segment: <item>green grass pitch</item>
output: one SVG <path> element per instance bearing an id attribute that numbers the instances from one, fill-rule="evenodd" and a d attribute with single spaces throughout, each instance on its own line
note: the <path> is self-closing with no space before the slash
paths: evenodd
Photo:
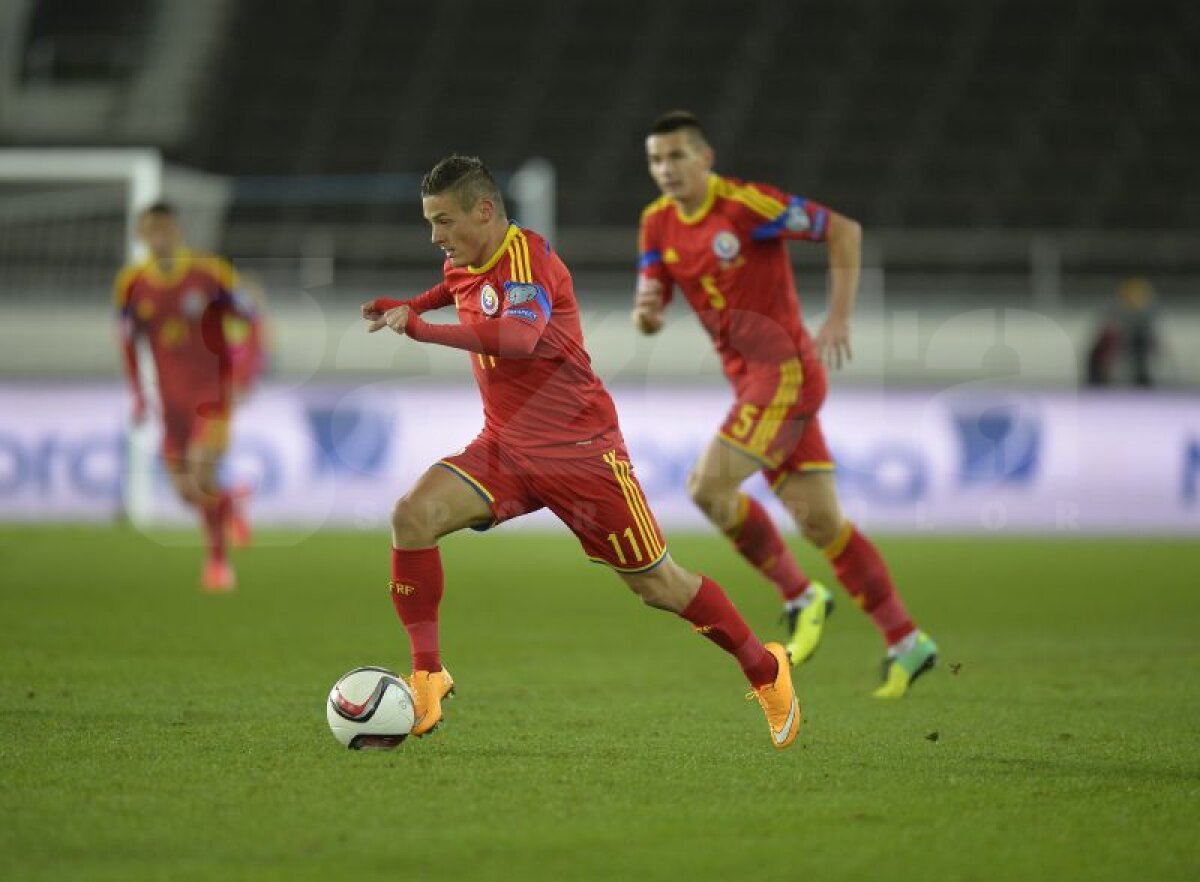
<path id="1" fill-rule="evenodd" d="M 674 617 L 642 607 L 611 574 L 586 561 L 569 535 L 505 532 L 454 537 L 443 546 L 449 587 L 442 615 L 444 655 L 461 688 L 439 733 L 386 754 L 341 750 L 325 728 L 323 700 L 335 677 L 359 664 L 405 667 L 407 643 L 389 604 L 387 538 L 380 534 L 325 532 L 303 539 L 275 533 L 236 557 L 241 585 L 234 596 L 204 597 L 195 588 L 200 553 L 124 529 L 12 528 L 0 532 L 0 880 L 178 880 L 494 879 L 747 880 L 1143 880 L 1200 878 L 1200 542 L 893 539 L 881 542 L 916 617 L 941 642 L 943 663 L 901 703 L 872 700 L 881 648 L 868 622 L 842 595 L 822 649 L 797 679 L 806 722 L 794 749 L 777 753 L 733 663 Z M 760 634 L 777 634 L 774 594 L 714 535 L 674 537 L 675 558 L 722 581 Z M 829 571 L 805 548 L 800 557 L 821 578 Z"/>

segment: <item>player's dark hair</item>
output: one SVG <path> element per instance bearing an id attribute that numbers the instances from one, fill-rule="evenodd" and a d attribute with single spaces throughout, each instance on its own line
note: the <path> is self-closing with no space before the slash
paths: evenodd
<path id="1" fill-rule="evenodd" d="M 464 210 L 471 210 L 483 197 L 492 200 L 501 214 L 505 217 L 505 207 L 501 192 L 490 170 L 478 157 L 464 156 L 453 154 L 439 161 L 423 178 L 421 184 L 421 196 L 426 197 L 452 192 Z"/>
<path id="2" fill-rule="evenodd" d="M 652 125 L 647 135 L 668 134 L 678 131 L 686 131 L 689 135 L 705 145 L 709 143 L 699 119 L 693 113 L 683 110 L 675 110 L 661 115 Z"/>
<path id="3" fill-rule="evenodd" d="M 156 216 L 172 218 L 177 218 L 178 214 L 177 210 L 173 204 L 164 200 L 160 200 L 153 203 L 142 210 L 140 217 Z"/>

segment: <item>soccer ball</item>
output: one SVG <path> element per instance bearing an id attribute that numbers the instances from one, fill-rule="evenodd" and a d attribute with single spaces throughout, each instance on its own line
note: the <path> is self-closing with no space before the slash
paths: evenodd
<path id="1" fill-rule="evenodd" d="M 369 749 L 391 749 L 399 746 L 410 733 L 415 718 L 414 701 L 408 685 L 395 672 L 379 667 L 361 667 L 348 672 L 335 683 L 329 694 L 326 707 L 327 720 L 332 733 L 339 743 L 352 750 Z"/>

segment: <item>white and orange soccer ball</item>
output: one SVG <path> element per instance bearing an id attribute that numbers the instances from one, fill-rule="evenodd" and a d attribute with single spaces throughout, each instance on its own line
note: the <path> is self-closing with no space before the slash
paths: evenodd
<path id="1" fill-rule="evenodd" d="M 371 749 L 392 749 L 400 745 L 410 733 L 415 719 L 414 703 L 410 689 L 403 679 L 393 671 L 379 667 L 361 667 L 348 672 L 335 683 L 329 694 L 326 706 L 327 721 L 334 736 L 340 744 L 352 750 Z"/>

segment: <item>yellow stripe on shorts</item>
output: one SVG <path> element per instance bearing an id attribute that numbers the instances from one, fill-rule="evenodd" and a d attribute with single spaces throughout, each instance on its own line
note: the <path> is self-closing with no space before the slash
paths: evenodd
<path id="1" fill-rule="evenodd" d="M 785 416 L 797 401 L 803 378 L 803 373 L 798 359 L 790 359 L 780 365 L 780 381 L 771 403 L 765 411 L 747 446 L 764 456 L 780 430 Z"/>
<path id="2" fill-rule="evenodd" d="M 603 455 L 604 460 L 611 468 L 641 536 L 649 557 L 653 560 L 661 555 L 663 548 L 653 528 L 653 520 L 643 497 L 636 483 L 632 480 L 630 464 L 626 461 L 619 460 L 615 451 L 611 451 Z"/>

